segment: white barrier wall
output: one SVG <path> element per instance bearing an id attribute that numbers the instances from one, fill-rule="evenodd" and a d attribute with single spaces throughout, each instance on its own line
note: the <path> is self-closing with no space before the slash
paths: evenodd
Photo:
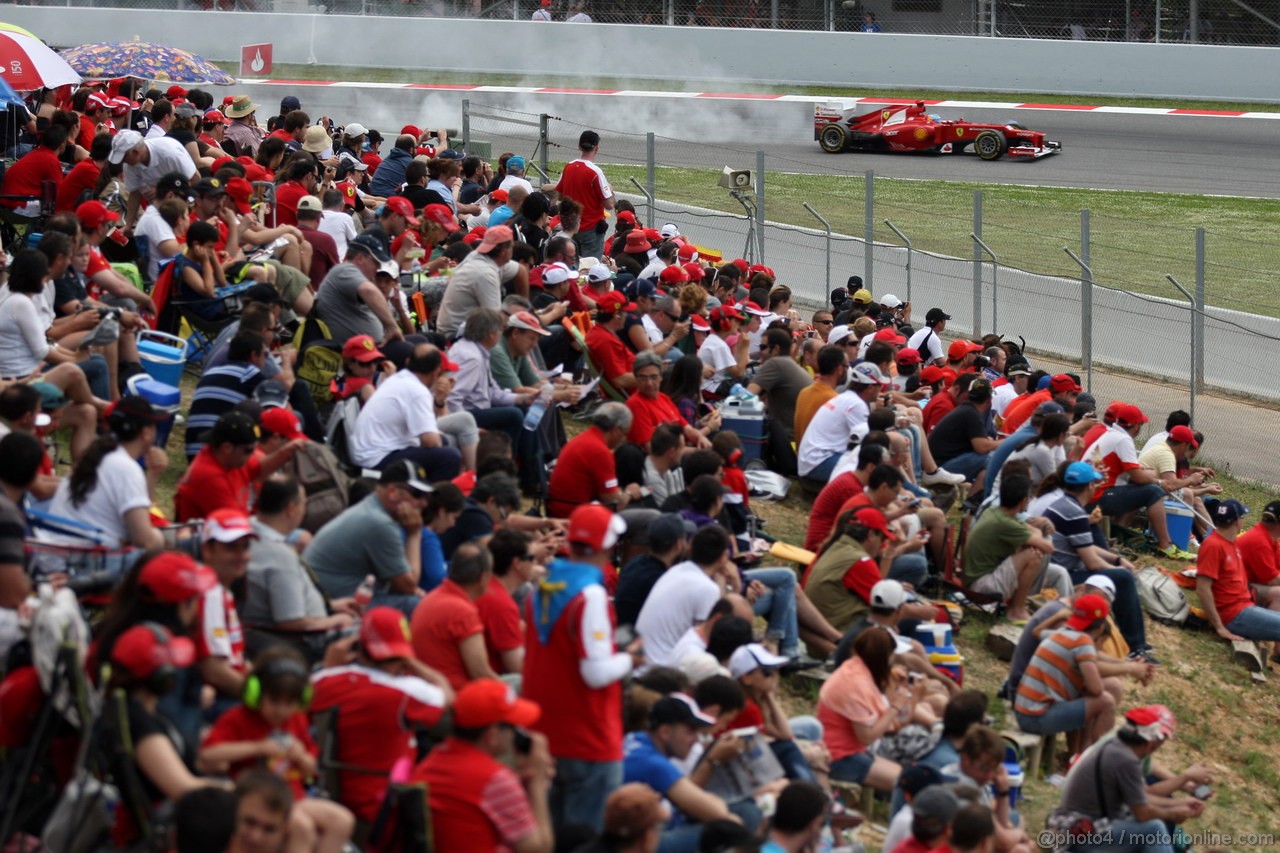
<path id="1" fill-rule="evenodd" d="M 273 42 L 275 62 L 403 68 L 407 79 L 427 68 L 526 75 L 534 82 L 548 74 L 589 77 L 631 74 L 651 78 L 741 85 L 754 83 L 936 88 L 940 89 L 1264 101 L 1280 101 L 1280 49 L 910 35 L 806 32 L 627 25 L 539 24 L 513 21 L 340 16 L 0 5 L 0 19 L 30 29 L 54 46 L 134 38 L 186 48 L 213 60 L 238 59 L 242 43 Z"/>

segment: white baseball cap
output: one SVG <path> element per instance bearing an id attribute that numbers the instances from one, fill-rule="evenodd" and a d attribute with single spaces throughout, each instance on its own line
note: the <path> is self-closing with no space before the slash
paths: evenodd
<path id="1" fill-rule="evenodd" d="M 144 143 L 144 137 L 135 130 L 120 130 L 113 139 L 108 161 L 113 165 L 121 164 L 128 152 Z"/>
<path id="2" fill-rule="evenodd" d="M 898 581 L 887 578 L 876 583 L 872 588 L 869 602 L 872 607 L 895 610 L 908 601 L 905 587 Z"/>
<path id="3" fill-rule="evenodd" d="M 884 385 L 889 381 L 875 364 L 868 362 L 861 362 L 851 368 L 850 382 L 865 385 Z"/>
<path id="4" fill-rule="evenodd" d="M 772 653 L 760 643 L 750 643 L 736 649 L 732 654 L 729 661 L 730 674 L 735 678 L 739 678 L 760 668 L 767 667 L 777 667 L 789 662 L 790 658 Z"/>
<path id="5" fill-rule="evenodd" d="M 571 277 L 572 273 L 567 266 L 561 263 L 554 263 L 542 272 L 542 280 L 545 284 L 556 285 L 563 283 Z"/>
<path id="6" fill-rule="evenodd" d="M 882 306 L 887 308 L 894 309 L 901 307 L 904 303 L 895 294 L 885 294 L 879 301 Z"/>
<path id="7" fill-rule="evenodd" d="M 839 325 L 832 328 L 828 335 L 827 344 L 831 345 L 840 343 L 852 333 L 848 325 Z"/>
<path id="8" fill-rule="evenodd" d="M 668 223 L 663 225 L 660 231 L 660 236 L 664 239 L 669 239 L 681 236 L 678 227 L 673 223 Z"/>
<path id="9" fill-rule="evenodd" d="M 606 265 L 597 263 L 589 268 L 587 275 L 588 279 L 593 282 L 601 282 L 613 279 L 613 273 Z"/>
<path id="10" fill-rule="evenodd" d="M 1087 577 L 1085 581 L 1085 585 L 1105 593 L 1109 600 L 1114 600 L 1117 592 L 1114 582 L 1107 576 L 1099 574 L 1094 574 Z"/>
<path id="11" fill-rule="evenodd" d="M 351 123 L 346 125 L 344 129 L 345 135 L 351 138 L 367 135 L 368 131 L 363 125 L 356 122 Z"/>

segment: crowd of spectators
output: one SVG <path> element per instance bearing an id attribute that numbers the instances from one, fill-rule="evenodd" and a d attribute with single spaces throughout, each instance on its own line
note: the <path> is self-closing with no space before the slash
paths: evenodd
<path id="1" fill-rule="evenodd" d="M 652 227 L 610 188 L 592 130 L 556 182 L 534 187 L 514 153 L 492 164 L 453 148 L 445 133 L 407 125 L 390 141 L 360 123 L 313 122 L 293 95 L 262 123 L 251 99 L 117 81 L 33 106 L 28 150 L 3 176 L 9 214 L 40 237 L 10 257 L 0 301 L 0 745 L 63 786 L 76 770 L 52 756 L 82 740 L 81 771 L 112 782 L 122 799 L 107 827 L 114 843 L 191 851 L 406 849 L 415 827 L 429 826 L 437 851 L 808 851 L 839 843 L 842 785 L 873 789 L 891 802 L 888 850 L 1027 851 L 1036 832 L 1019 821 L 1005 742 L 990 726 L 987 695 L 967 689 L 930 639 L 953 622 L 946 594 L 996 610 L 1021 633 L 1002 696 L 1023 733 L 1066 736 L 1073 761 L 1049 826 L 1065 834 L 1110 826 L 1117 849 L 1173 850 L 1124 838 L 1165 834 L 1203 811 L 1206 768 L 1169 769 L 1152 756 L 1175 732 L 1169 708 L 1127 706 L 1126 685 L 1160 678 L 1128 545 L 1103 534 L 1147 524 L 1153 551 L 1198 565 L 1195 583 L 1210 627 L 1224 639 L 1280 641 L 1280 501 L 1244 532 L 1247 511 L 1194 462 L 1205 439 L 1179 411 L 1138 450 L 1148 415 L 1124 400 L 1099 411 L 1073 374 L 1039 371 L 1019 348 L 994 340 L 945 339 L 949 314 L 872 294 L 856 276 L 806 319 L 772 269 L 695 245 L 674 222 Z M 170 320 L 208 336 L 184 409 L 182 440 L 170 437 L 173 414 L 129 390 L 145 370 L 138 335 Z M 786 566 L 752 508 L 764 497 L 756 473 L 794 479 L 809 518 Z M 789 713 L 781 676 L 804 669 L 823 682 L 809 714 Z M 98 698 L 90 720 L 56 699 L 68 684 Z M 52 665 L 49 624 L 71 639 L 72 666 Z M 44 181 L 56 183 L 57 211 L 40 210 Z M 1170 522 L 1181 510 L 1198 517 L 1189 534 Z M 50 710 L 67 717 L 52 733 L 40 721 Z M 84 807 L 83 779 L 62 800 Z"/>

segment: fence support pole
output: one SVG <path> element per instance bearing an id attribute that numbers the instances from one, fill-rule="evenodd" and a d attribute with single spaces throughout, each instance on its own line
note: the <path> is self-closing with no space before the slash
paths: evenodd
<path id="1" fill-rule="evenodd" d="M 1091 217 L 1090 210 L 1081 210 L 1081 248 L 1083 263 L 1087 278 L 1082 280 L 1082 368 L 1086 374 L 1087 391 L 1092 394 L 1092 321 L 1093 273 L 1091 267 Z"/>
<path id="2" fill-rule="evenodd" d="M 1205 295 L 1206 291 L 1205 272 L 1205 229 L 1199 226 L 1196 230 L 1196 268 L 1195 311 L 1193 318 L 1193 350 L 1196 356 L 1195 369 L 1193 379 L 1193 387 L 1196 394 L 1204 390 L 1204 372 L 1206 341 L 1205 316 Z"/>
<path id="3" fill-rule="evenodd" d="M 779 28 L 779 0 L 771 0 L 771 28 L 775 30 Z"/>
<path id="4" fill-rule="evenodd" d="M 991 332 L 998 335 L 998 270 L 999 262 L 998 257 L 982 240 L 976 233 L 971 233 L 971 237 L 979 248 L 991 257 L 993 268 L 992 302 L 993 306 L 992 327 Z M 975 254 L 978 261 L 979 277 L 979 299 L 981 280 L 980 274 L 981 266 L 981 254 L 975 250 Z M 975 339 L 981 336 L 975 332 Z"/>
<path id="5" fill-rule="evenodd" d="M 982 190 L 975 190 L 974 195 L 973 220 L 973 229 L 970 236 L 974 238 L 973 259 L 972 325 L 972 336 L 976 339 L 980 336 L 982 323 L 982 251 L 977 241 L 982 237 L 982 206 L 983 194 Z"/>
<path id="6" fill-rule="evenodd" d="M 470 124 L 470 99 L 462 99 L 462 129 L 463 151 L 469 154 L 470 143 L 471 139 Z"/>
<path id="7" fill-rule="evenodd" d="M 1193 425 L 1195 421 L 1197 389 L 1196 385 L 1197 351 L 1194 338 L 1195 334 L 1197 308 L 1195 298 L 1175 277 L 1170 274 L 1166 274 L 1165 278 L 1177 288 L 1188 301 L 1191 314 L 1191 322 L 1193 333 L 1193 342 L 1189 375 L 1189 389 L 1190 397 L 1189 412 Z"/>
<path id="8" fill-rule="evenodd" d="M 756 177 L 757 181 L 756 190 L 757 194 L 756 205 L 756 230 L 759 259 L 757 263 L 765 264 L 765 201 L 766 197 L 765 176 L 765 153 L 762 149 L 756 152 Z"/>
<path id="9" fill-rule="evenodd" d="M 539 118 L 539 164 L 540 170 L 545 179 L 548 173 L 549 135 L 548 131 L 550 118 L 548 114 L 541 114 Z"/>
<path id="10" fill-rule="evenodd" d="M 649 200 L 646 221 L 653 222 L 655 218 L 655 208 L 653 200 L 656 192 L 656 144 L 654 132 L 647 132 L 646 137 L 646 182 L 647 190 L 646 194 Z"/>
<path id="11" fill-rule="evenodd" d="M 912 275 L 913 245 L 910 239 L 888 219 L 884 219 L 884 224 L 894 232 L 904 243 L 907 251 L 905 268 L 906 276 L 906 287 L 907 303 L 912 303 Z"/>
<path id="12" fill-rule="evenodd" d="M 873 292 L 874 258 L 874 171 L 869 170 L 865 173 L 864 184 L 864 204 L 865 208 L 864 225 L 864 288 Z"/>
<path id="13" fill-rule="evenodd" d="M 825 230 L 825 268 L 826 274 L 824 290 L 824 304 L 829 310 L 830 306 L 830 293 L 832 288 L 831 277 L 831 240 L 832 230 L 829 222 L 816 211 L 809 203 L 803 203 L 804 208 L 822 224 Z"/>
<path id="14" fill-rule="evenodd" d="M 634 176 L 628 176 L 629 182 L 639 190 L 641 194 L 645 196 L 647 208 L 649 212 L 649 216 L 645 220 L 653 223 L 653 214 L 656 208 L 655 198 L 651 190 L 640 184 Z"/>

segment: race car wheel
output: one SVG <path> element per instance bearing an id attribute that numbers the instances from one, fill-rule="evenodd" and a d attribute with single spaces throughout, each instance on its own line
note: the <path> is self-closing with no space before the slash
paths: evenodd
<path id="1" fill-rule="evenodd" d="M 848 139 L 848 135 L 844 126 L 832 123 L 825 126 L 822 130 L 819 137 L 820 148 L 828 153 L 840 153 L 845 149 Z"/>
<path id="2" fill-rule="evenodd" d="M 982 160 L 993 161 L 1002 157 L 1006 149 L 1006 141 L 1003 135 L 993 130 L 983 130 L 975 138 L 973 144 L 974 151 Z"/>
<path id="3" fill-rule="evenodd" d="M 1026 126 L 1019 122 L 1015 121 L 1011 121 L 1007 123 L 1008 127 L 1020 130 L 1027 130 Z"/>

